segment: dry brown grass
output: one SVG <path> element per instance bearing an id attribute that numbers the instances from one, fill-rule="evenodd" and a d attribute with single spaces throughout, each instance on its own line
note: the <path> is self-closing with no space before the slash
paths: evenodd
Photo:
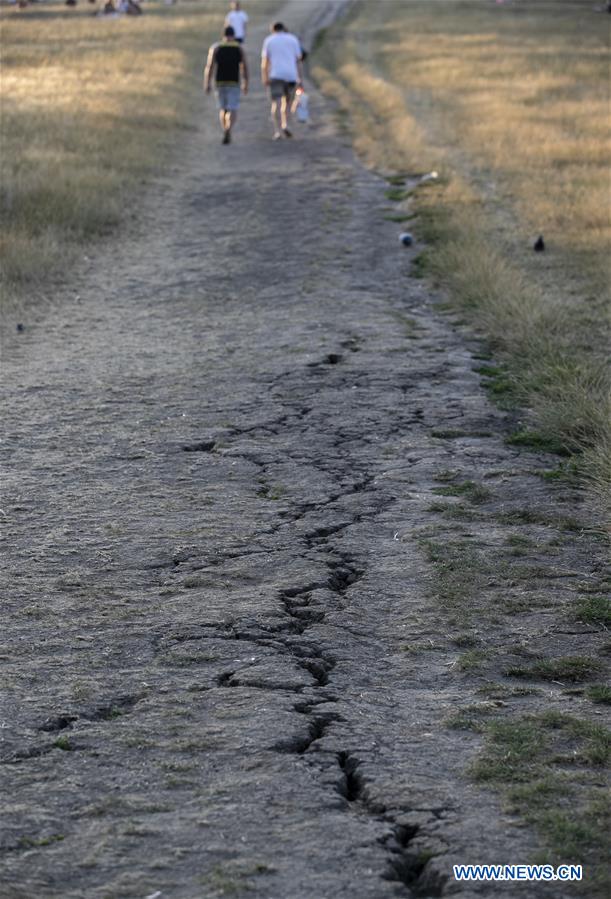
<path id="1" fill-rule="evenodd" d="M 143 17 L 104 18 L 91 16 L 93 7 L 83 4 L 74 10 L 53 2 L 24 9 L 1 9 L 3 70 L 1 86 L 2 115 L 1 216 L 0 249 L 3 261 L 2 293 L 4 310 L 42 295 L 54 273 L 65 270 L 85 242 L 106 235 L 129 215 L 135 194 L 168 157 L 178 129 L 191 128 L 198 109 L 202 71 L 208 44 L 219 36 L 228 4 L 223 0 L 207 0 L 170 6 L 148 2 Z M 271 14 L 277 3 L 272 0 L 260 0 L 250 8 L 254 19 Z"/>
<path id="2" fill-rule="evenodd" d="M 436 186 L 417 191 L 406 203 L 419 214 L 419 231 L 435 248 L 427 257 L 428 268 L 484 332 L 511 369 L 516 394 L 541 432 L 582 453 L 584 475 L 591 479 L 599 504 L 609 503 L 611 424 L 607 366 L 611 232 L 609 160 L 609 18 L 588 4 L 564 0 L 516 0 L 500 5 L 488 0 L 412 0 L 408 2 L 360 3 L 344 26 L 327 35 L 314 70 L 324 89 L 350 114 L 356 147 L 373 166 L 386 173 L 415 173 L 438 169 L 442 176 Z M 547 252 L 535 255 L 531 246 L 539 233 L 545 236 Z"/>

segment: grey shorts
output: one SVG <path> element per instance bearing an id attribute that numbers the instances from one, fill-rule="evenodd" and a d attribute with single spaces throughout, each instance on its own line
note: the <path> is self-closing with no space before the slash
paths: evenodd
<path id="1" fill-rule="evenodd" d="M 291 82 L 278 79 L 270 79 L 269 92 L 272 100 L 277 100 L 286 97 L 287 102 L 291 103 L 294 97 L 296 86 L 296 82 Z"/>
<path id="2" fill-rule="evenodd" d="M 240 85 L 217 85 L 216 90 L 217 104 L 219 109 L 230 111 L 237 111 L 240 104 Z"/>

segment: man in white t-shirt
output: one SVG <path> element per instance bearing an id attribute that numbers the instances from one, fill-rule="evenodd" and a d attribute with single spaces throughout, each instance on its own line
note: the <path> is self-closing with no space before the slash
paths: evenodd
<path id="1" fill-rule="evenodd" d="M 242 44 L 246 37 L 246 32 L 248 20 L 248 15 L 241 8 L 240 2 L 232 2 L 230 10 L 225 19 L 225 25 L 234 28 L 235 40 Z"/>
<path id="2" fill-rule="evenodd" d="M 271 114 L 274 127 L 273 139 L 278 140 L 283 135 L 289 139 L 293 135 L 288 127 L 288 118 L 296 88 L 301 85 L 303 80 L 302 67 L 302 50 L 298 39 L 286 30 L 282 23 L 278 22 L 272 26 L 270 35 L 265 39 L 262 49 L 261 67 L 263 84 L 268 87 L 271 101 Z"/>

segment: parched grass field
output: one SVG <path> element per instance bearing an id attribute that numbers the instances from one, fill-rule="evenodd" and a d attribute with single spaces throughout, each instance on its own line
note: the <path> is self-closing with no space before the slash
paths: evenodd
<path id="1" fill-rule="evenodd" d="M 25 300 L 41 301 L 53 276 L 67 269 L 86 243 L 108 234 L 129 216 L 133 197 L 154 171 L 159 170 L 176 141 L 176 130 L 192 128 L 201 94 L 202 73 L 208 45 L 220 35 L 228 4 L 221 0 L 204 0 L 171 6 L 147 1 L 142 17 L 101 18 L 92 14 L 97 7 L 82 3 L 75 9 L 54 2 L 0 10 L 2 36 L 0 246 L 3 263 L 1 288 L 4 311 L 18 309 Z M 260 0 L 250 9 L 253 21 L 271 14 L 278 4 L 273 0 Z"/>
<path id="2" fill-rule="evenodd" d="M 601 519 L 611 500 L 611 409 L 608 368 L 611 230 L 609 37 L 611 17 L 593 3 L 570 0 L 387 0 L 377 3 L 360 0 L 343 24 L 326 33 L 315 57 L 315 74 L 325 91 L 336 99 L 340 116 L 349 122 L 357 148 L 370 164 L 392 178 L 393 219 L 399 222 L 415 214 L 414 230 L 430 244 L 417 266 L 444 286 L 450 299 L 488 340 L 497 363 L 482 372 L 496 397 L 528 412 L 520 441 L 573 454 L 589 485 Z M 406 189 L 407 177 L 437 169 L 440 177 L 413 191 Z M 533 244 L 541 233 L 547 250 L 535 254 Z"/>

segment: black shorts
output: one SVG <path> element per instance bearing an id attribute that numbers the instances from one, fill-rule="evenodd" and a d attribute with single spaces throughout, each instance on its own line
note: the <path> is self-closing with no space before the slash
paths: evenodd
<path id="1" fill-rule="evenodd" d="M 271 100 L 278 100 L 285 96 L 288 103 L 291 103 L 294 97 L 296 86 L 296 82 L 291 82 L 278 79 L 270 79 L 269 89 Z"/>

